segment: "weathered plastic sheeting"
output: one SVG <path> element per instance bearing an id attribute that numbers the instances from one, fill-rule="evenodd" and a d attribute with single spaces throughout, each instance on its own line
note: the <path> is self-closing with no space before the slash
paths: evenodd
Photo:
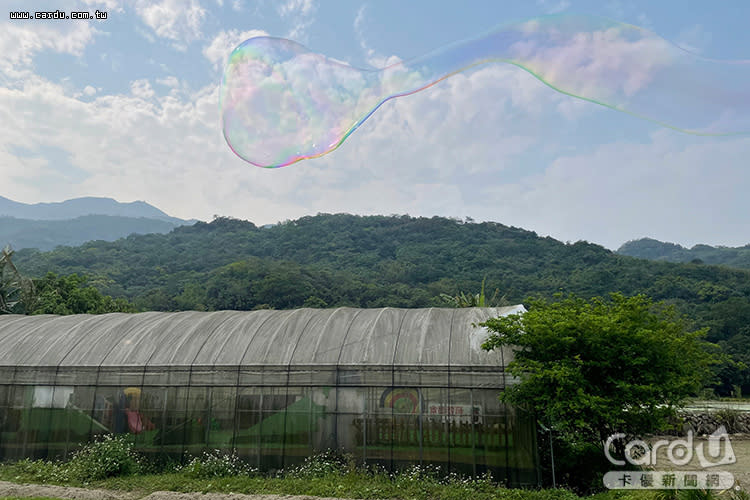
<path id="1" fill-rule="evenodd" d="M 112 352 L 119 352 L 126 351 L 128 346 L 133 345 L 133 337 L 142 331 L 149 329 L 149 324 L 160 319 L 163 313 L 149 312 L 138 314 L 115 313 L 103 315 L 110 319 L 110 324 L 90 336 L 82 335 L 85 341 L 75 349 L 70 351 L 58 365 L 75 366 L 100 366 L 113 364 L 113 360 L 109 357 Z"/>
<path id="2" fill-rule="evenodd" d="M 13 315 L 0 316 L 0 324 L 9 323 L 8 327 L 0 327 L 0 338 L 2 342 L 0 346 L 0 365 L 36 365 L 33 358 L 39 351 L 57 336 L 66 335 L 70 337 L 71 329 L 82 322 L 86 318 L 77 316 L 66 316 L 60 317 L 47 315 L 39 316 L 32 316 L 21 322 L 15 321 L 18 317 Z"/>
<path id="3" fill-rule="evenodd" d="M 367 320 L 360 316 L 367 316 L 383 310 L 364 310 L 344 308 L 334 310 L 321 321 L 316 322 L 310 329 L 310 336 L 305 338 L 310 342 L 296 352 L 292 360 L 296 364 L 311 364 L 335 366 L 341 362 L 341 352 L 347 345 L 347 340 L 352 330 L 360 328 L 362 324 L 367 324 Z M 369 364 L 359 357 L 358 361 Z M 337 332 L 334 336 L 331 332 Z"/>
<path id="4" fill-rule="evenodd" d="M 338 368 L 348 366 L 387 367 L 391 366 L 420 367 L 452 368 L 457 367 L 503 367 L 509 360 L 510 350 L 502 349 L 487 353 L 480 348 L 488 333 L 473 325 L 492 317 L 524 311 L 522 306 L 500 308 L 430 309 L 357 309 L 351 308 L 240 312 L 236 311 L 123 314 L 21 317 L 14 315 L 0 316 L 0 366 L 52 366 L 62 370 L 66 367 L 143 367 L 147 372 L 150 367 L 198 366 L 203 367 L 235 366 L 284 367 L 312 366 Z"/>

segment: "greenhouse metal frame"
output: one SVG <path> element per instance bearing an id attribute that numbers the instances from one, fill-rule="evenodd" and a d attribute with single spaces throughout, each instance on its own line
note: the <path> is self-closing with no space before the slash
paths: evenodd
<path id="1" fill-rule="evenodd" d="M 524 312 L 523 305 L 500 308 L 358 309 L 354 308 L 199 312 L 82 315 L 0 316 L 0 460 L 31 458 L 68 458 L 80 445 L 103 434 L 124 434 L 143 453 L 184 459 L 209 449 L 235 453 L 261 470 L 275 470 L 297 464 L 309 456 L 330 449 L 351 453 L 359 463 L 379 464 L 392 471 L 413 464 L 434 464 L 459 473 L 481 475 L 490 472 L 496 480 L 515 486 L 539 484 L 535 421 L 528 414 L 499 402 L 499 393 L 514 380 L 504 370 L 513 355 L 508 347 L 489 352 L 480 349 L 489 332 L 476 324 L 492 317 Z"/>

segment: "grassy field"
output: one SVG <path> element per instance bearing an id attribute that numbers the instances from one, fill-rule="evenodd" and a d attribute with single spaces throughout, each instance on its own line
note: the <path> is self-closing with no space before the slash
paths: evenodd
<path id="1" fill-rule="evenodd" d="M 207 453 L 183 465 L 161 464 L 157 470 L 132 451 L 132 445 L 121 438 L 108 438 L 98 442 L 90 443 L 66 463 L 24 460 L 11 464 L 0 464 L 0 498 L 74 498 L 80 500 L 136 500 L 146 497 L 150 500 L 229 500 L 228 493 L 238 500 L 279 500 L 268 495 L 297 495 L 343 499 L 464 500 L 576 500 L 583 498 L 566 489 L 512 489 L 497 485 L 489 478 L 470 478 L 441 472 L 438 468 L 414 466 L 393 475 L 381 469 L 365 469 L 355 466 L 352 458 L 331 452 L 310 458 L 305 463 L 270 476 L 261 474 L 235 456 Z M 721 494 L 666 490 L 626 491 L 603 491 L 587 498 L 598 500 L 750 500 L 750 496 L 733 490 Z M 747 489 L 750 480 L 750 440 L 733 438 L 732 444 L 737 463 L 717 468 L 734 474 Z M 696 456 L 690 464 L 678 468 L 668 464 L 665 445 L 657 459 L 656 470 L 697 470 L 700 466 Z M 695 440 L 692 446 L 706 444 L 706 439 Z M 238 494 L 259 496 L 236 498 Z"/>
<path id="2" fill-rule="evenodd" d="M 60 498 L 73 498 L 84 500 L 95 498 L 106 498 L 120 500 L 131 500 L 147 497 L 151 500 L 170 499 L 174 500 L 173 496 L 159 494 L 159 492 L 180 492 L 179 500 L 228 500 L 227 493 L 240 500 L 237 495 L 262 495 L 258 497 L 246 497 L 270 500 L 269 495 L 301 495 L 318 497 L 348 499 L 483 500 L 578 500 L 582 498 L 567 490 L 559 489 L 526 490 L 502 488 L 487 481 L 460 480 L 450 481 L 445 479 L 414 474 L 394 478 L 384 475 L 373 475 L 353 471 L 345 473 L 333 472 L 313 477 L 223 477 L 207 479 L 192 478 L 183 473 L 148 475 L 139 474 L 96 481 L 83 485 L 90 489 L 93 496 L 84 495 L 70 488 L 75 482 L 68 481 L 57 484 L 69 485 L 57 493 L 38 485 L 18 486 L 29 497 L 48 498 L 50 494 Z M 593 500 L 666 500 L 675 499 L 674 495 L 651 491 L 606 491 L 586 498 Z M 4 480 L 13 479 L 17 482 L 28 483 L 29 476 L 7 478 L 7 467 L 2 467 L 0 473 Z M 707 498 L 678 497 L 685 500 L 711 500 Z M 725 500 L 740 500 L 728 495 L 722 495 Z"/>

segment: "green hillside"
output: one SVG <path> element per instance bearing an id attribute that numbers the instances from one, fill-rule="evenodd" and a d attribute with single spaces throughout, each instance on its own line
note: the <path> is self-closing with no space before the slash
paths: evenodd
<path id="1" fill-rule="evenodd" d="M 127 298 L 142 310 L 291 308 L 303 306 L 416 307 L 443 305 L 440 293 L 477 292 L 484 277 L 490 292 L 497 287 L 507 303 L 519 303 L 531 295 L 550 296 L 557 292 L 571 292 L 586 297 L 618 291 L 628 295 L 642 293 L 673 304 L 690 318 L 695 327 L 710 327 L 709 340 L 721 343 L 737 360 L 750 362 L 750 271 L 692 263 L 680 264 L 631 258 L 586 242 L 567 244 L 532 232 L 495 223 L 464 223 L 453 219 L 400 216 L 357 216 L 338 214 L 307 217 L 262 229 L 249 222 L 226 218 L 177 228 L 168 234 L 133 235 L 114 242 L 91 242 L 78 247 L 62 247 L 50 252 L 20 250 L 14 258 L 19 269 L 30 276 L 43 276 L 49 271 L 64 275 L 75 273 L 88 275 L 91 283 L 110 296 Z M 725 393 L 738 383 L 750 390 L 750 378 L 743 367 L 724 366 Z"/>
<path id="2" fill-rule="evenodd" d="M 672 262 L 696 262 L 708 264 L 750 269 L 750 244 L 742 247 L 715 247 L 707 245 L 696 245 L 689 249 L 677 244 L 663 242 L 648 238 L 641 239 L 627 242 L 618 249 L 617 253 L 634 257 Z"/>
<path id="3" fill-rule="evenodd" d="M 112 241 L 132 234 L 167 233 L 180 224 L 168 220 L 139 217 L 133 217 L 102 215 L 87 215 L 65 220 L 34 220 L 0 216 L 0 246 L 10 245 L 14 249 L 29 248 L 36 248 L 42 250 L 50 250 L 60 245 L 71 246 L 94 240 Z"/>

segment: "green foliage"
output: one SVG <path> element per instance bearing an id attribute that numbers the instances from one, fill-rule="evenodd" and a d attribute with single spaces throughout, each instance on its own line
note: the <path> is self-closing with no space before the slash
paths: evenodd
<path id="1" fill-rule="evenodd" d="M 714 416 L 720 425 L 724 426 L 729 433 L 734 433 L 739 432 L 738 425 L 739 417 L 741 413 L 739 410 L 731 408 L 724 408 L 715 412 Z"/>
<path id="2" fill-rule="evenodd" d="M 455 297 L 444 293 L 439 296 L 446 304 L 452 307 L 497 307 L 510 305 L 505 296 L 499 297 L 499 289 L 495 289 L 492 297 L 487 300 L 485 293 L 485 277 L 482 281 L 480 293 L 476 294 L 466 294 L 460 291 Z"/>
<path id="3" fill-rule="evenodd" d="M 56 483 L 66 483 L 71 479 L 65 466 L 58 462 L 53 462 L 41 460 L 32 460 L 27 458 L 6 466 L 3 471 L 5 473 L 3 479 L 21 482 Z"/>
<path id="4" fill-rule="evenodd" d="M 152 233 L 166 233 L 178 226 L 177 221 L 170 221 L 152 218 L 108 215 L 86 215 L 63 220 L 38 220 L 0 216 L 0 243 L 8 242 L 16 248 L 36 248 L 42 250 L 51 250 L 60 245 L 72 246 L 95 240 L 113 241 L 133 233 L 143 234 Z"/>
<path id="5" fill-rule="evenodd" d="M 330 451 L 308 459 L 303 465 L 290 468 L 270 476 L 248 473 L 246 468 L 229 455 L 222 455 L 218 452 L 196 459 L 201 463 L 217 463 L 217 474 L 205 473 L 205 469 L 197 476 L 188 466 L 158 474 L 145 474 L 110 476 L 99 481 L 85 482 L 64 473 L 68 464 L 25 460 L 11 464 L 0 464 L 0 479 L 17 482 L 44 482 L 136 492 L 140 496 L 156 491 L 250 494 L 304 495 L 322 497 L 374 499 L 463 500 L 468 498 L 475 500 L 578 500 L 578 496 L 568 489 L 510 489 L 497 484 L 489 477 L 471 478 L 443 471 L 435 467 L 416 465 L 392 474 L 377 468 L 355 467 L 351 458 Z M 614 490 L 600 493 L 588 498 L 592 500 L 662 500 L 710 500 L 714 495 L 699 492 L 694 495 L 674 490 L 646 491 L 632 491 Z M 729 496 L 730 500 L 747 500 L 747 493 L 734 490 Z M 52 474 L 50 470 L 58 470 L 57 475 Z M 235 473 L 224 473 L 231 470 Z"/>
<path id="6" fill-rule="evenodd" d="M 126 476 L 140 472 L 140 463 L 139 458 L 133 450 L 133 444 L 122 436 L 105 435 L 101 439 L 92 442 L 75 452 L 71 460 L 64 466 L 68 475 L 71 479 L 86 482 L 101 480 L 109 477 Z"/>
<path id="7" fill-rule="evenodd" d="M 304 495 L 320 497 L 375 499 L 461 500 L 469 498 L 476 500 L 576 500 L 578 496 L 567 490 L 532 490 L 508 489 L 493 482 L 490 477 L 470 478 L 452 473 L 447 474 L 437 468 L 416 465 L 400 472 L 391 474 L 376 468 L 355 467 L 351 458 L 330 451 L 309 459 L 300 466 L 290 468 L 270 476 L 247 474 L 244 467 L 234 468 L 236 473 L 226 474 L 224 465 L 219 466 L 220 474 L 203 474 L 198 478 L 188 465 L 177 472 L 151 475 L 112 476 L 86 485 L 106 489 L 138 491 L 139 495 L 155 491 L 202 492 L 257 494 Z M 82 485 L 82 481 L 71 477 L 49 481 L 38 476 L 32 478 L 26 469 L 37 471 L 50 464 L 41 461 L 0 465 L 0 479 L 19 482 L 32 481 L 53 482 L 59 484 Z M 226 464 L 221 456 L 213 455 L 216 460 Z M 58 468 L 64 469 L 66 464 L 53 464 Z M 205 457 L 198 460 L 203 463 Z"/>
<path id="8" fill-rule="evenodd" d="M 138 310 L 198 310 L 317 307 L 425 307 L 445 305 L 445 294 L 454 305 L 479 304 L 481 296 L 456 291 L 480 290 L 482 277 L 502 292 L 507 303 L 517 304 L 530 294 L 550 298 L 555 292 L 574 293 L 587 299 L 617 291 L 627 295 L 642 294 L 673 304 L 696 328 L 709 327 L 707 340 L 719 344 L 731 357 L 713 369 L 720 382 L 715 391 L 720 395 L 750 393 L 750 348 L 750 271 L 716 266 L 649 261 L 616 254 L 600 246 L 581 241 L 569 245 L 522 229 L 491 222 L 468 223 L 437 217 L 325 215 L 321 214 L 261 229 L 246 221 L 220 217 L 211 222 L 180 227 L 168 234 L 133 235 L 115 242 L 93 241 L 76 248 L 62 247 L 48 253 L 25 249 L 13 255 L 21 273 L 42 279 L 50 271 L 62 276 L 73 274 L 89 277 L 86 285 L 110 296 L 131 301 Z M 70 310 L 54 297 L 44 310 Z M 485 305 L 497 305 L 486 295 Z"/>
<path id="9" fill-rule="evenodd" d="M 613 293 L 609 300 L 597 298 L 588 300 L 568 295 L 552 302 L 543 299 L 533 300 L 525 314 L 490 319 L 481 325 L 493 332 L 482 347 L 489 350 L 505 346 L 512 346 L 516 358 L 507 366 L 510 373 L 519 378 L 519 383 L 508 387 L 502 394 L 503 401 L 530 409 L 540 420 L 553 429 L 556 439 L 570 447 L 595 446 L 593 454 L 600 462 L 604 460 L 603 444 L 610 435 L 617 433 L 637 436 L 665 430 L 686 398 L 697 393 L 711 377 L 710 365 L 715 361 L 702 339 L 706 331 L 690 331 L 673 309 L 653 302 L 644 296 L 627 297 Z"/>
<path id="10" fill-rule="evenodd" d="M 329 449 L 322 453 L 305 458 L 304 462 L 300 465 L 283 471 L 282 476 L 286 477 L 303 479 L 320 478 L 331 475 L 342 475 L 356 471 L 356 467 L 353 455 L 339 453 L 333 450 Z"/>
<path id="11" fill-rule="evenodd" d="M 530 294 L 550 295 L 560 290 L 588 297 L 618 291 L 628 294 L 644 293 L 657 299 L 677 299 L 693 304 L 720 303 L 731 298 L 750 300 L 750 273 L 713 267 L 649 262 L 617 255 L 599 246 L 583 242 L 565 244 L 550 238 L 540 238 L 534 233 L 493 223 L 461 223 L 445 218 L 363 217 L 340 214 L 306 217 L 261 230 L 248 222 L 225 218 L 176 229 L 169 234 L 134 235 L 115 242 L 91 242 L 76 248 L 59 248 L 49 253 L 23 249 L 15 256 L 20 269 L 32 276 L 43 276 L 48 272 L 105 277 L 98 289 L 108 295 L 133 299 L 144 309 L 211 309 L 233 305 L 249 309 L 246 298 L 279 307 L 297 307 L 312 295 L 319 298 L 329 306 L 350 305 L 370 306 L 381 305 L 413 307 L 440 304 L 439 295 L 480 288 L 482 277 L 504 292 L 508 301 L 515 304 Z M 289 287 L 294 300 L 256 298 L 260 294 L 279 295 Z M 221 297 L 214 293 L 225 284 L 234 292 Z M 246 288 L 238 286 L 245 278 Z"/>
<path id="12" fill-rule="evenodd" d="M 678 500 L 718 500 L 720 497 L 716 490 L 708 489 L 689 489 L 685 490 L 682 490 L 677 493 Z"/>
<path id="13" fill-rule="evenodd" d="M 743 247 L 714 247 L 702 244 L 696 245 L 689 249 L 672 243 L 667 243 L 648 238 L 643 238 L 638 240 L 630 241 L 622 245 L 617 251 L 621 254 L 640 258 L 673 262 L 691 263 L 697 265 L 705 264 L 720 265 L 750 269 L 750 244 Z"/>
<path id="14" fill-rule="evenodd" d="M 8 245 L 0 251 L 0 314 L 17 313 L 24 313 L 34 296 L 34 290 L 33 283 L 27 278 L 21 275 L 12 261 L 13 252 Z"/>
<path id="15" fill-rule="evenodd" d="M 68 276 L 58 276 L 50 272 L 43 278 L 35 281 L 36 295 L 34 303 L 27 313 L 34 314 L 98 314 L 114 312 L 134 312 L 135 308 L 124 299 L 117 299 L 104 295 L 98 290 L 92 286 L 86 286 L 88 279 L 75 274 Z"/>
<path id="16" fill-rule="evenodd" d="M 258 473 L 257 469 L 251 467 L 243 461 L 234 453 L 229 454 L 216 450 L 212 452 L 205 452 L 199 457 L 195 457 L 185 466 L 183 470 L 185 474 L 191 477 L 201 479 L 207 479 L 221 477 L 249 475 L 254 475 Z"/>
<path id="17" fill-rule="evenodd" d="M 569 296 L 553 303 L 542 299 L 531 302 L 528 313 L 491 319 L 483 324 L 493 333 L 483 347 L 490 350 L 505 345 L 514 346 L 515 358 L 508 370 L 522 382 L 506 390 L 503 396 L 510 403 L 528 406 L 563 435 L 599 444 L 613 433 L 639 434 L 659 430 L 686 398 L 697 393 L 710 377 L 709 367 L 713 361 L 702 340 L 705 331 L 689 332 L 673 309 L 654 304 L 643 295 L 628 297 L 612 293 L 610 300 L 595 298 L 590 300 Z"/>
<path id="18" fill-rule="evenodd" d="M 12 480 L 62 484 L 85 484 L 91 482 L 119 476 L 126 476 L 138 473 L 141 469 L 139 458 L 132 448 L 132 444 L 123 437 L 117 437 L 106 435 L 99 440 L 87 444 L 73 454 L 69 462 L 57 462 L 25 459 L 9 465 L 5 466 L 1 477 Z"/>
<path id="19" fill-rule="evenodd" d="M 31 280 L 21 275 L 12 261 L 13 251 L 6 247 L 0 254 L 0 313 L 33 314 L 96 314 L 112 312 L 134 312 L 135 308 L 124 299 L 117 299 L 104 295 L 95 287 L 86 285 L 88 279 L 75 274 L 68 276 L 58 276 L 50 271 L 43 279 Z"/>

